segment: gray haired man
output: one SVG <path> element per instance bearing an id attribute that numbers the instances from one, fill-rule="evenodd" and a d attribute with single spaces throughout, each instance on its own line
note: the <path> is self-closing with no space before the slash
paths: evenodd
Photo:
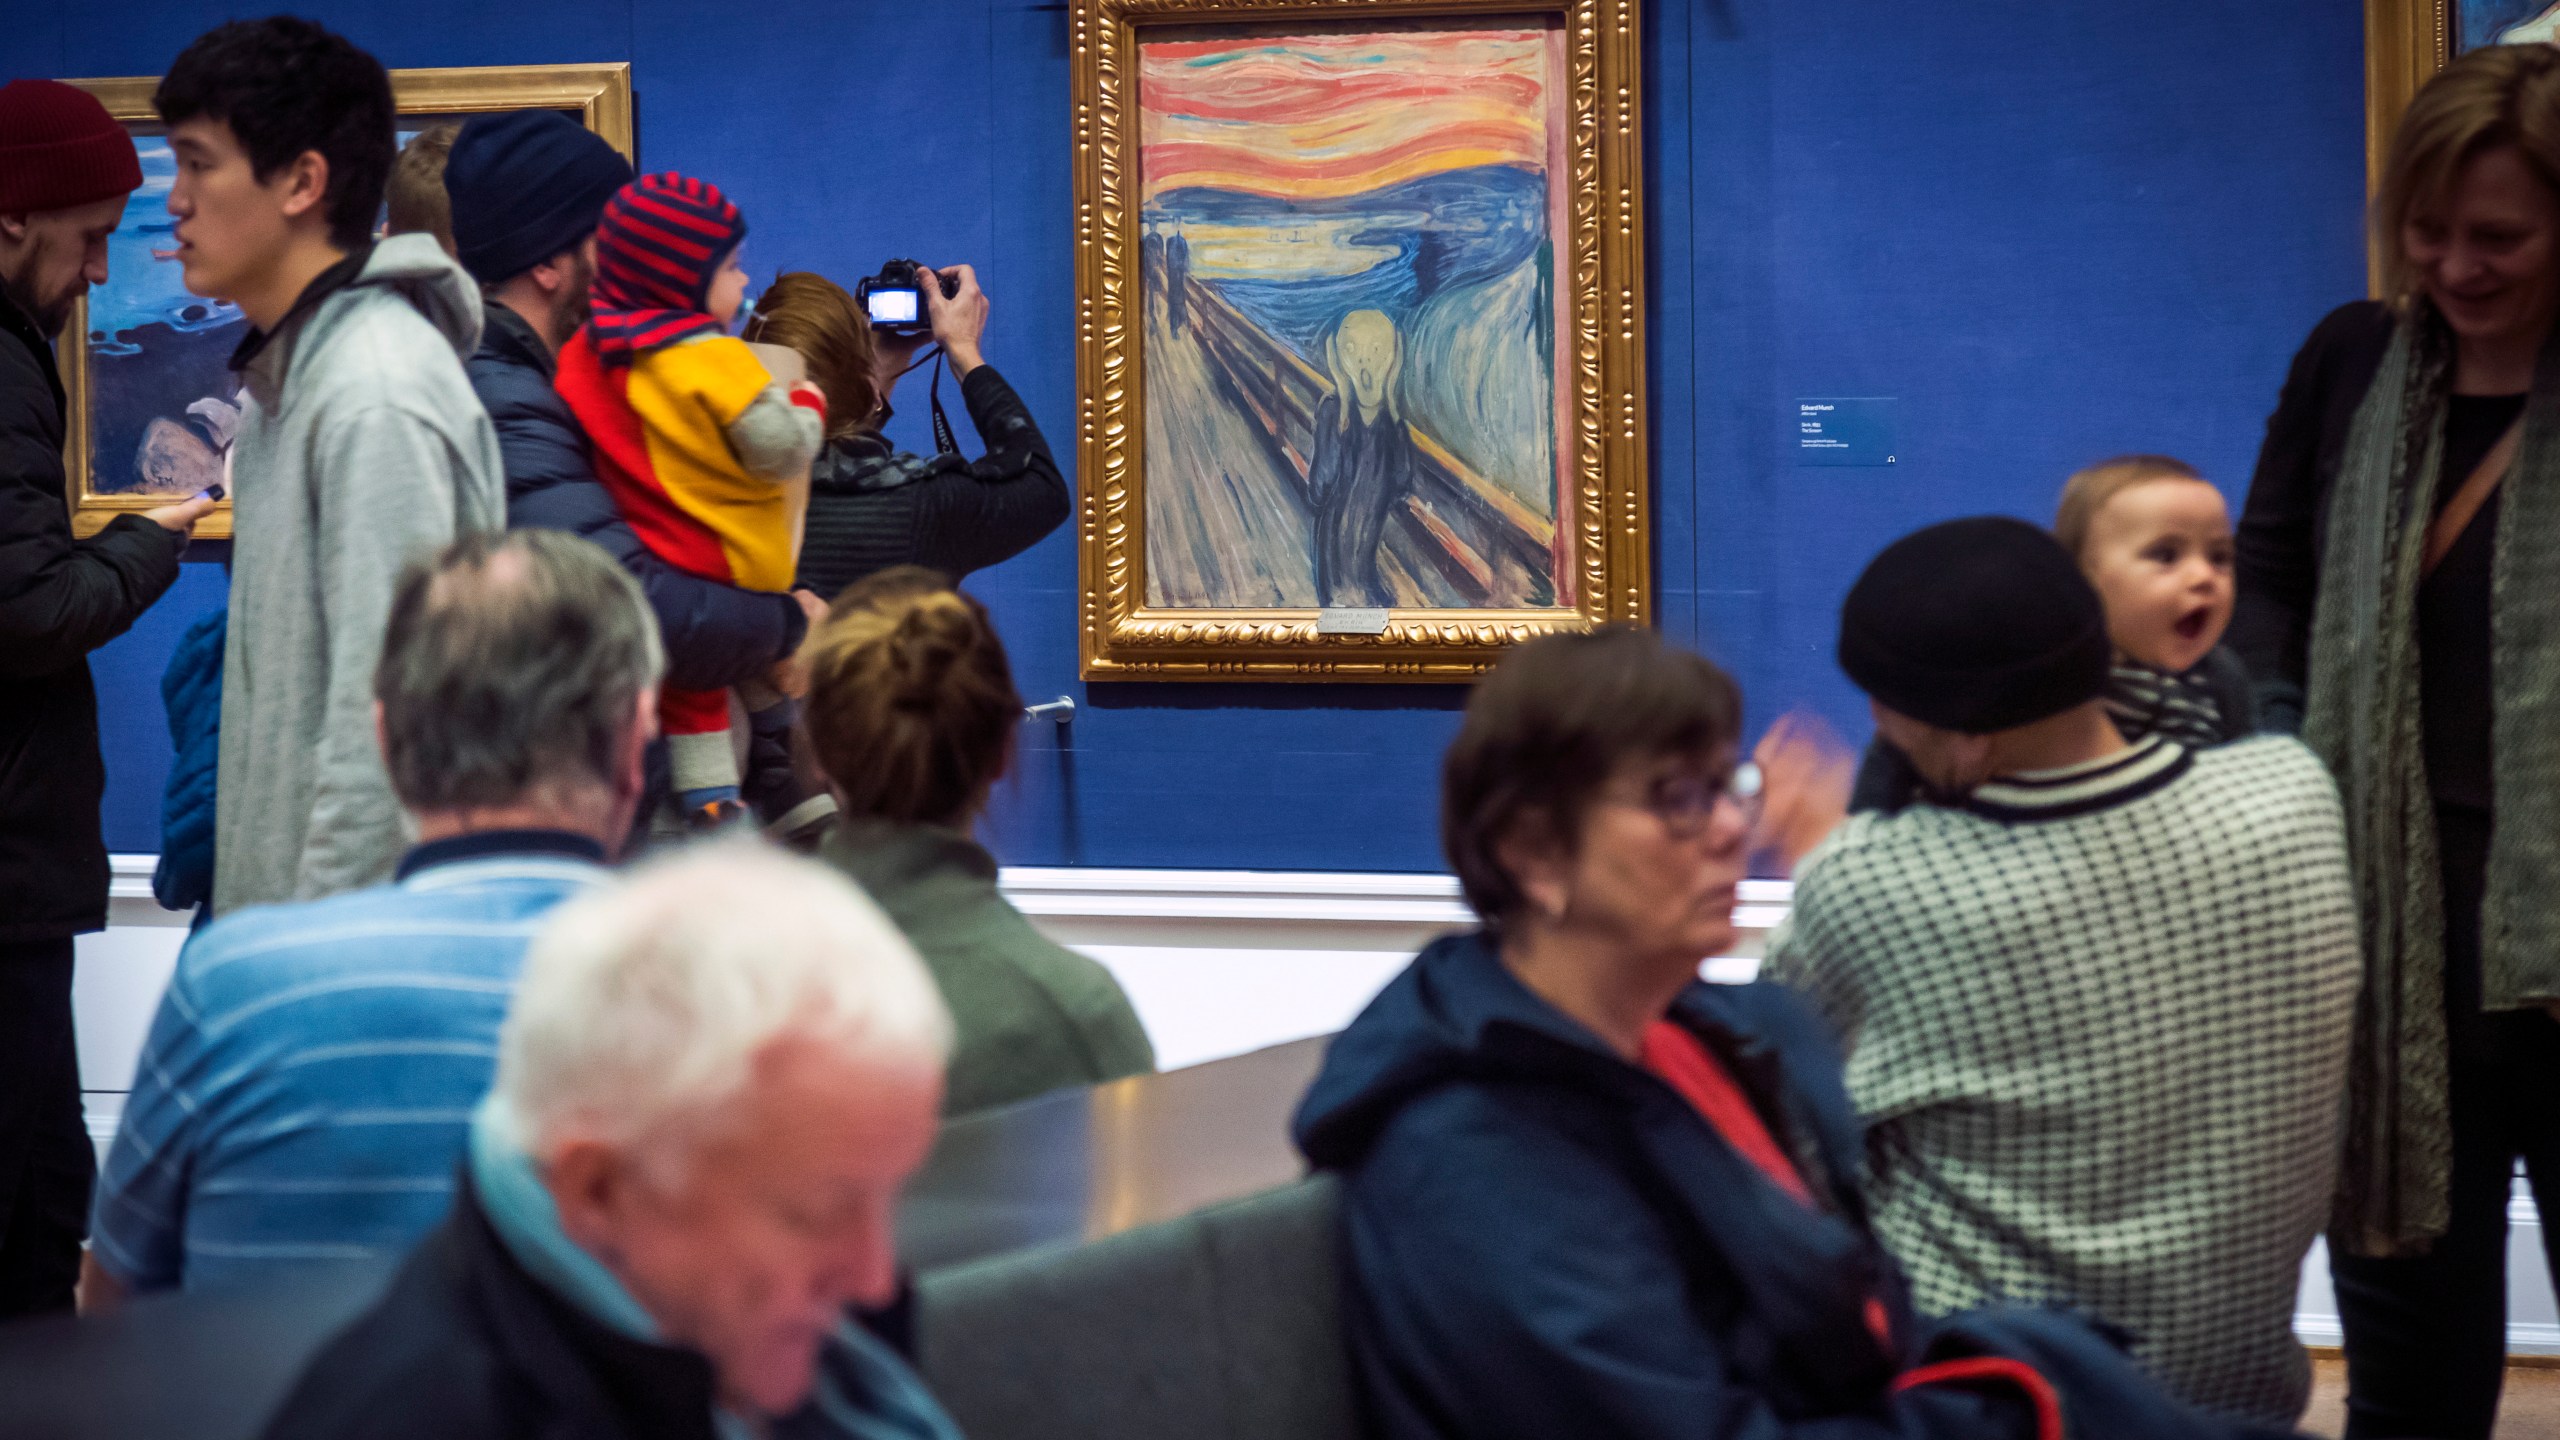
<path id="1" fill-rule="evenodd" d="M 952 1027 L 935 982 L 887 916 L 826 868 L 742 841 L 685 850 L 558 910 L 531 949 L 501 1041 L 493 1091 L 473 1120 L 467 1177 L 445 1222 L 422 1244 L 383 1296 L 315 1358 L 266 1430 L 267 1440 L 572 1434 L 596 1440 L 683 1436 L 809 1440 L 961 1440 L 906 1362 L 847 1315 L 889 1300 L 898 1286 L 892 1231 L 899 1192 L 933 1145 Z"/>
<path id="2" fill-rule="evenodd" d="M 662 661 L 654 622 L 633 579 L 597 547 L 555 531 L 468 536 L 404 575 L 394 595 L 374 683 L 376 724 L 387 773 L 419 836 L 391 883 L 317 901 L 232 912 L 189 941 L 155 1019 L 95 1203 L 84 1299 L 93 1310 L 127 1291 L 235 1287 L 301 1264 L 399 1255 L 445 1213 L 471 1109 L 490 1084 L 499 1030 L 529 938 L 554 906 L 598 887 L 638 804 Z"/>

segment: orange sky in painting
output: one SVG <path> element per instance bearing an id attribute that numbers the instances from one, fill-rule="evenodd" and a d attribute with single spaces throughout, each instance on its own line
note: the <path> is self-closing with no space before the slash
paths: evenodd
<path id="1" fill-rule="evenodd" d="M 1544 165 L 1547 156 L 1546 41 L 1542 32 L 1518 30 L 1160 42 L 1142 46 L 1140 65 L 1142 180 L 1146 198 L 1183 187 L 1202 186 L 1296 198 L 1350 195 L 1434 173 L 1488 164 Z"/>

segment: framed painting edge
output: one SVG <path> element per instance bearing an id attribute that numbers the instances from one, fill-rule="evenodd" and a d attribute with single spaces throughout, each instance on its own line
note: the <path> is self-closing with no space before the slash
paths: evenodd
<path id="1" fill-rule="evenodd" d="M 1611 622 L 1650 623 L 1648 465 L 1646 452 L 1639 0 L 1071 0 L 1070 17 L 1072 144 L 1075 161 L 1080 675 L 1088 681 L 1466 682 L 1483 673 L 1511 646 L 1539 634 Z M 1569 528 L 1574 604 L 1540 609 L 1394 609 L 1381 634 L 1320 634 L 1317 609 L 1165 609 L 1145 604 L 1145 507 L 1139 468 L 1145 433 L 1138 257 L 1136 45 L 1146 27 L 1269 20 L 1414 19 L 1418 18 L 1552 16 L 1564 31 L 1570 264 L 1559 256 L 1559 279 L 1569 279 L 1569 331 L 1556 335 L 1556 358 L 1572 365 L 1570 468 L 1555 525 Z"/>
<path id="2" fill-rule="evenodd" d="M 2418 89 L 2446 63 L 2452 52 L 2452 0 L 2365 0 L 2365 38 L 2367 201 L 2377 192 L 2394 130 L 2403 111 Z M 2368 290 L 2378 298 L 2381 292 L 2380 258 L 2368 239 Z"/>
<path id="3" fill-rule="evenodd" d="M 635 158 L 632 86 L 629 62 L 390 70 L 397 113 L 448 115 L 535 108 L 579 111 L 581 121 L 629 159 Z M 65 471 L 73 533 L 79 537 L 92 536 L 117 516 L 171 503 L 172 496 L 100 496 L 86 493 L 92 471 L 87 299 L 79 301 L 56 352 L 67 400 Z M 159 82 L 157 76 L 75 78 L 63 82 L 93 94 L 119 123 L 155 121 L 151 98 Z M 218 540 L 231 536 L 231 507 L 226 501 L 197 526 L 196 538 Z"/>

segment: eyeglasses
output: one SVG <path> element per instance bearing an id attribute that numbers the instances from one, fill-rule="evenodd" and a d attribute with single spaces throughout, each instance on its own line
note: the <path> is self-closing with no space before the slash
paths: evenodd
<path id="1" fill-rule="evenodd" d="M 1711 823 L 1718 804 L 1729 799 L 1739 807 L 1748 828 L 1757 830 L 1763 811 L 1763 774 L 1756 764 L 1745 762 L 1720 779 L 1688 773 L 1663 776 L 1652 782 L 1640 804 L 1657 817 L 1674 837 L 1688 839 L 1703 833 Z"/>

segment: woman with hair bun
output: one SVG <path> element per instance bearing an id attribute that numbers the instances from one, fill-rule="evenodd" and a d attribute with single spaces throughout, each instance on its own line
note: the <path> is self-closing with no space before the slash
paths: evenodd
<path id="1" fill-rule="evenodd" d="M 818 856 L 856 881 L 898 924 L 935 976 L 957 1025 L 944 1111 L 957 1114 L 1154 1069 L 1152 1045 L 1125 995 L 1104 966 L 1046 939 L 998 892 L 996 860 L 970 834 L 1008 761 L 1023 711 L 1005 653 L 984 608 L 935 571 L 901 565 L 857 582 L 837 598 L 807 644 L 809 686 L 802 713 L 811 751 L 840 807 L 840 821 Z"/>

